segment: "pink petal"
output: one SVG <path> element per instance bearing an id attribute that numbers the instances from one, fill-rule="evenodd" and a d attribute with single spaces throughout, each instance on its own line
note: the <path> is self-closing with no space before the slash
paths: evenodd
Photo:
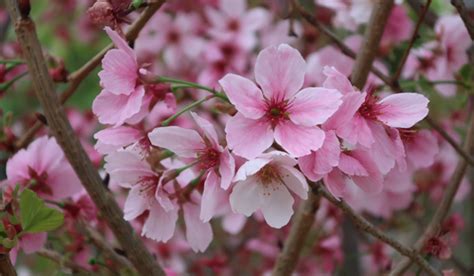
<path id="1" fill-rule="evenodd" d="M 225 129 L 228 146 L 236 154 L 246 158 L 251 159 L 259 155 L 273 144 L 273 131 L 270 124 L 263 120 L 254 120 L 248 119 L 239 113 L 238 113 L 227 122 Z"/>
<path id="2" fill-rule="evenodd" d="M 155 176 L 149 165 L 141 156 L 134 152 L 130 151 L 117 151 L 110 154 L 105 157 L 105 162 L 104 168 L 106 172 L 110 174 L 112 180 L 116 182 L 123 187 L 130 187 L 140 182 L 145 178 Z"/>
<path id="3" fill-rule="evenodd" d="M 190 112 L 191 115 L 194 121 L 195 121 L 199 128 L 207 139 L 212 143 L 214 147 L 219 147 L 218 137 L 214 127 L 209 121 L 205 119 L 193 112 Z"/>
<path id="4" fill-rule="evenodd" d="M 31 254 L 42 249 L 45 244 L 47 240 L 47 234 L 45 231 L 44 233 L 28 234 L 26 234 L 20 238 L 19 243 L 20 241 L 20 246 L 26 254 Z"/>
<path id="5" fill-rule="evenodd" d="M 213 235 L 211 226 L 209 222 L 203 223 L 199 218 L 199 206 L 191 203 L 183 204 L 183 209 L 184 219 L 186 226 L 186 238 L 189 244 L 194 252 L 204 252 L 207 248 L 213 239 Z"/>
<path id="6" fill-rule="evenodd" d="M 65 163 L 53 169 L 47 170 L 48 176 L 47 183 L 52 191 L 52 195 L 43 195 L 42 197 L 46 199 L 50 199 L 54 200 L 63 199 L 74 195 L 78 193 L 83 189 L 80 181 L 75 172 L 69 163 L 67 163 L 66 159 L 63 159 Z"/>
<path id="7" fill-rule="evenodd" d="M 338 167 L 341 171 L 350 176 L 368 176 L 369 174 L 368 172 L 360 162 L 355 158 L 345 153 L 341 153 Z"/>
<path id="8" fill-rule="evenodd" d="M 117 48 L 124 51 L 130 56 L 134 56 L 134 54 L 133 49 L 131 49 L 127 42 L 116 32 L 114 31 L 109 27 L 105 27 L 104 29 L 113 42 Z"/>
<path id="9" fill-rule="evenodd" d="M 285 186 L 279 183 L 272 183 L 273 187 L 266 190 L 267 193 L 263 195 L 263 200 L 261 208 L 264 218 L 268 225 L 274 228 L 280 228 L 286 225 L 289 221 L 294 212 L 292 207 L 294 202 L 293 197 Z"/>
<path id="10" fill-rule="evenodd" d="M 282 175 L 281 176 L 283 182 L 288 188 L 302 199 L 305 200 L 307 199 L 309 187 L 307 182 L 303 174 L 295 168 L 286 166 L 280 166 L 279 169 Z"/>
<path id="11" fill-rule="evenodd" d="M 173 236 L 176 224 L 178 217 L 178 210 L 177 208 L 168 212 L 166 212 L 159 204 L 155 203 L 150 207 L 150 212 L 142 230 L 142 235 L 153 240 L 158 241 L 166 242 Z"/>
<path id="12" fill-rule="evenodd" d="M 250 10 L 243 16 L 242 22 L 244 26 L 243 27 L 244 31 L 247 32 L 253 32 L 261 29 L 271 22 L 271 16 L 267 9 L 261 8 L 254 8 Z"/>
<path id="13" fill-rule="evenodd" d="M 369 153 L 361 150 L 355 150 L 351 152 L 352 157 L 356 159 L 362 164 L 369 174 L 368 176 L 353 176 L 351 177 L 355 184 L 368 194 L 372 195 L 373 194 L 377 194 L 381 192 L 383 188 L 383 176 L 380 172 L 378 168 L 376 163 L 372 160 Z"/>
<path id="14" fill-rule="evenodd" d="M 237 172 L 233 181 L 237 182 L 245 180 L 249 177 L 257 173 L 261 169 L 272 161 L 270 158 L 263 158 L 259 157 L 259 158 L 252 159 L 248 161 L 241 165 Z"/>
<path id="15" fill-rule="evenodd" d="M 243 181 L 240 181 L 236 183 L 230 195 L 229 200 L 231 207 L 234 212 L 242 214 L 248 217 L 253 213 L 261 206 L 262 200 L 261 194 L 262 194 L 261 186 L 255 177 L 250 177 Z"/>
<path id="16" fill-rule="evenodd" d="M 348 142 L 353 145 L 360 144 L 366 147 L 370 147 L 374 142 L 374 138 L 370 128 L 369 127 L 367 120 L 357 113 L 356 113 L 352 119 L 348 123 L 338 126 L 336 132 L 338 136 L 344 139 Z"/>
<path id="17" fill-rule="evenodd" d="M 207 222 L 217 213 L 218 209 L 218 204 L 223 190 L 219 186 L 219 178 L 212 169 L 207 176 L 204 185 L 201 202 L 200 218 L 203 222 Z"/>
<path id="18" fill-rule="evenodd" d="M 304 156 L 310 153 L 319 149 L 322 145 L 325 137 L 325 133 L 320 128 L 316 127 L 309 127 L 301 126 L 297 125 L 290 121 L 286 121 L 276 126 L 275 131 L 275 139 L 279 145 L 281 145 L 287 152 L 296 157 Z"/>
<path id="19" fill-rule="evenodd" d="M 342 103 L 339 107 L 337 111 L 323 124 L 323 129 L 328 129 L 335 130 L 347 123 L 353 118 L 357 111 L 364 102 L 366 97 L 366 93 L 355 92 L 351 92 L 344 95 L 342 99 Z"/>
<path id="20" fill-rule="evenodd" d="M 258 87 L 254 83 L 247 79 L 237 75 L 233 74 L 228 74 L 218 82 L 225 92 L 232 104 L 234 104 L 237 110 L 243 114 L 246 118 L 253 119 L 258 119 L 262 117 L 265 113 L 265 105 L 262 93 Z"/>
<path id="21" fill-rule="evenodd" d="M 355 91 L 352 85 L 347 77 L 343 74 L 338 71 L 335 67 L 331 67 L 325 66 L 323 70 L 323 72 L 326 76 L 327 77 L 323 84 L 325 88 L 335 89 L 345 95 L 346 94 L 351 93 Z"/>
<path id="22" fill-rule="evenodd" d="M 291 108 L 288 110 L 290 119 L 297 124 L 307 126 L 312 126 L 324 123 L 329 117 L 333 115 L 342 103 L 341 99 L 342 95 L 337 90 L 322 88 L 306 88 L 297 93 L 293 101 L 291 101 Z"/>
<path id="23" fill-rule="evenodd" d="M 417 168 L 430 166 L 434 163 L 434 159 L 439 152 L 438 142 L 436 138 L 433 133 L 428 130 L 420 130 L 409 142 L 405 144 L 406 151 L 408 160 Z"/>
<path id="24" fill-rule="evenodd" d="M 399 93 L 388 96 L 379 102 L 381 114 L 376 117 L 378 119 L 389 126 L 397 128 L 409 128 L 421 120 L 427 115 L 429 111 L 427 107 L 429 100 L 423 95 L 416 93 Z"/>
<path id="25" fill-rule="evenodd" d="M 346 181 L 343 175 L 340 170 L 336 169 L 334 169 L 328 174 L 324 177 L 324 182 L 330 193 L 337 198 L 342 198 L 345 192 L 346 188 Z"/>
<path id="26" fill-rule="evenodd" d="M 94 138 L 98 140 L 94 148 L 99 152 L 103 154 L 110 153 L 120 148 L 131 144 L 139 140 L 143 135 L 140 130 L 131 127 L 122 126 L 115 128 L 107 128 L 95 133 Z"/>
<path id="27" fill-rule="evenodd" d="M 116 95 L 122 95 L 120 94 L 128 95 L 132 93 L 135 89 L 138 76 L 138 69 L 136 61 L 132 56 L 127 55 L 124 51 L 117 49 L 113 49 L 108 51 L 102 60 L 102 66 L 103 70 L 99 72 L 100 82 L 101 86 L 106 90 Z"/>
<path id="28" fill-rule="evenodd" d="M 159 147 L 169 149 L 177 155 L 181 157 L 185 157 L 189 158 L 196 157 L 197 152 L 205 147 L 204 143 L 201 137 L 195 130 L 187 129 L 181 127 L 173 126 L 167 127 L 159 127 L 154 129 L 148 136 L 152 144 Z"/>
<path id="29" fill-rule="evenodd" d="M 255 77 L 257 82 L 260 86 L 267 99 L 278 100 L 289 99 L 293 97 L 303 85 L 306 67 L 305 61 L 301 55 L 297 50 L 286 44 L 280 44 L 278 47 L 274 46 L 269 47 L 261 51 L 257 57 L 255 68 Z"/>
<path id="30" fill-rule="evenodd" d="M 235 174 L 235 161 L 233 157 L 227 149 L 226 149 L 220 154 L 220 159 L 219 172 L 221 179 L 220 187 L 226 191 L 229 187 Z"/>
<path id="31" fill-rule="evenodd" d="M 125 121 L 133 116 L 139 112 L 142 106 L 142 102 L 144 97 L 145 91 L 143 86 L 139 86 L 133 93 L 128 96 L 124 95 L 115 95 L 108 91 L 104 90 L 96 97 L 93 103 L 92 109 L 94 113 L 98 118 L 100 123 L 104 124 L 108 124 L 117 126 L 122 125 Z"/>
<path id="32" fill-rule="evenodd" d="M 239 17 L 246 11 L 247 7 L 247 1 L 245 0 L 221 0 L 218 2 L 220 2 L 219 6 L 222 11 L 228 16 L 235 17 Z"/>
<path id="33" fill-rule="evenodd" d="M 146 210 L 148 206 L 147 201 L 148 199 L 142 195 L 141 190 L 141 186 L 137 185 L 130 190 L 124 205 L 124 219 L 128 221 L 132 220 L 139 216 L 140 215 Z"/>

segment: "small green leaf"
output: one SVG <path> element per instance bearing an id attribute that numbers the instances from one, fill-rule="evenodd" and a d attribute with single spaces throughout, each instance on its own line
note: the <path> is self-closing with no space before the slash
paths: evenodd
<path id="1" fill-rule="evenodd" d="M 132 2 L 132 6 L 136 9 L 137 9 L 142 5 L 144 1 L 142 0 L 133 0 Z"/>
<path id="2" fill-rule="evenodd" d="M 64 216 L 60 211 L 46 206 L 42 199 L 40 199 L 32 190 L 26 189 L 20 194 L 20 206 L 21 224 L 24 232 L 33 233 L 44 232 L 53 230 L 57 228 L 63 224 Z"/>

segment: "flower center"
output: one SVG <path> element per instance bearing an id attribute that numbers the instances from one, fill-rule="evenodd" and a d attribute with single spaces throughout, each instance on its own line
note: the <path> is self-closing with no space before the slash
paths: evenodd
<path id="1" fill-rule="evenodd" d="M 168 41 L 171 43 L 175 43 L 179 42 L 180 38 L 180 34 L 178 32 L 174 31 L 170 31 L 167 36 Z"/>
<path id="2" fill-rule="evenodd" d="M 286 101 L 281 101 L 277 102 L 273 101 L 269 101 L 271 102 L 267 102 L 266 111 L 266 116 L 267 118 L 270 122 L 273 127 L 274 127 L 283 121 L 288 120 L 288 105 Z"/>
<path id="3" fill-rule="evenodd" d="M 238 31 L 240 29 L 240 25 L 238 21 L 234 19 L 233 19 L 229 21 L 227 25 L 227 29 L 231 31 Z"/>
<path id="4" fill-rule="evenodd" d="M 268 164 L 262 168 L 257 174 L 257 176 L 261 183 L 266 186 L 273 183 L 274 182 L 281 179 L 280 173 L 278 169 L 272 164 Z"/>
<path id="5" fill-rule="evenodd" d="M 142 178 L 141 176 L 137 184 L 141 186 L 139 191 L 142 196 L 146 198 L 154 198 L 158 184 L 159 180 L 156 176 L 143 176 Z"/>
<path id="6" fill-rule="evenodd" d="M 416 135 L 417 134 L 417 130 L 413 129 L 398 129 L 401 139 L 406 143 L 408 143 L 412 141 Z"/>
<path id="7" fill-rule="evenodd" d="M 48 176 L 47 172 L 44 172 L 40 174 L 30 167 L 28 167 L 29 176 L 30 176 L 32 183 L 31 187 L 29 188 L 38 193 L 42 193 L 48 195 L 53 195 L 53 193 L 52 189 L 48 186 L 46 182 L 48 178 Z"/>
<path id="8" fill-rule="evenodd" d="M 380 115 L 380 108 L 378 103 L 377 102 L 378 98 L 374 95 L 373 96 L 373 92 L 368 92 L 368 94 L 364 102 L 359 109 L 358 112 L 361 116 L 369 120 L 377 120 L 377 116 Z"/>
<path id="9" fill-rule="evenodd" d="M 198 165 L 199 169 L 204 170 L 206 170 L 214 167 L 218 165 L 220 161 L 220 153 L 215 149 L 211 147 L 207 147 L 199 152 L 198 155 L 199 164 Z"/>

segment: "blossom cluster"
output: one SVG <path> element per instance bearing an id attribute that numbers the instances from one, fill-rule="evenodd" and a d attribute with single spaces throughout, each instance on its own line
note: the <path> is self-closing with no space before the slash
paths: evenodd
<path id="1" fill-rule="evenodd" d="M 324 41 L 323 36 L 301 21 L 280 18 L 276 15 L 282 7 L 272 2 L 250 8 L 245 0 L 200 1 L 198 7 L 184 1 L 169 3 L 155 13 L 132 44 L 126 41 L 123 12 L 128 6 L 110 6 L 110 1 L 99 1 L 90 6 L 88 14 L 95 23 L 106 25 L 103 29 L 114 45 L 103 57 L 98 77 L 101 91 L 94 97 L 89 114 L 68 110 L 69 120 L 94 164 L 104 178 L 104 183 L 123 209 L 123 216 L 143 238 L 151 251 L 161 257 L 170 275 L 185 272 L 182 251 L 206 252 L 213 242 L 220 243 L 221 231 L 233 236 L 249 232 L 249 224 L 259 231 L 243 242 L 246 251 L 260 254 L 266 263 L 273 263 L 296 208 L 320 184 L 336 199 L 345 201 L 356 211 L 386 220 L 392 219 L 395 213 L 410 207 L 416 217 L 419 206 L 417 195 L 426 194 L 432 202 L 438 202 L 454 171 L 458 153 L 441 137 L 422 123 L 434 106 L 416 83 L 430 83 L 436 95 L 447 102 L 458 96 L 458 87 L 450 82 L 460 79 L 460 71 L 467 61 L 466 50 L 471 44 L 459 16 L 451 14 L 440 16 L 431 36 L 411 50 L 401 74 L 409 89 L 395 90 L 371 73 L 364 87 L 355 87 L 349 80 L 355 61 Z M 93 254 L 91 247 L 83 246 L 84 238 L 76 228 L 75 220 L 86 221 L 109 236 L 109 231 L 55 139 L 44 132 L 27 147 L 13 154 L 6 163 L 6 179 L 2 182 L 3 198 L 12 200 L 18 186 L 30 189 L 47 202 L 61 207 L 66 217 L 65 230 L 73 242 L 68 248 L 73 252 L 74 260 L 90 270 L 93 266 L 88 260 Z M 309 258 L 300 264 L 300 269 L 309 275 L 334 272 L 343 259 L 341 248 L 341 212 L 325 199 L 315 216 L 321 231 L 317 244 L 310 249 L 318 258 L 316 266 Z M 316 15 L 319 20 L 349 33 L 342 41 L 356 53 L 360 50 L 363 38 L 359 29 L 368 22 L 373 1 L 318 1 L 314 3 L 326 14 Z M 386 75 L 394 71 L 391 54 L 400 44 L 410 39 L 414 26 L 403 3 L 397 3 L 390 14 L 374 67 Z M 441 259 L 451 257 L 450 247 L 458 242 L 457 232 L 463 227 L 462 218 L 453 214 L 442 227 L 446 232 L 429 240 L 425 248 L 427 252 Z M 377 242 L 363 248 L 371 255 L 363 258 L 364 267 L 380 271 L 389 269 L 391 249 L 385 244 Z M 23 235 L 10 255 L 14 257 L 20 248 L 29 254 L 45 246 L 47 235 L 43 233 Z M 443 128 L 457 140 L 461 139 L 454 129 L 464 120 L 465 113 L 456 113 L 443 121 Z M 196 266 L 211 266 L 218 271 L 225 271 L 228 258 L 213 256 Z M 82 25 L 79 35 L 85 40 L 101 32 Z M 20 67 L 6 72 L 0 63 L 0 80 L 13 79 Z M 468 181 L 464 178 L 455 200 L 463 200 L 469 189 Z M 6 149 L 18 130 L 13 129 L 0 146 Z M 64 71 L 57 69 L 55 74 L 60 80 Z M 289 29 L 298 36 L 288 35 Z M 269 271 L 267 265 L 260 272 Z"/>

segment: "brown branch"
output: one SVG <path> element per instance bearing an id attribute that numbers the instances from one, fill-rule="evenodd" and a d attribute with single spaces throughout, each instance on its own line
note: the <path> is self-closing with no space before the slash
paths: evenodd
<path id="1" fill-rule="evenodd" d="M 6 0 L 7 7 L 12 20 L 15 24 L 15 31 L 27 63 L 35 92 L 42 107 L 49 126 L 54 136 L 63 150 L 68 160 L 74 169 L 82 184 L 98 208 L 137 271 L 143 275 L 164 275 L 164 272 L 144 246 L 143 242 L 134 232 L 129 223 L 124 220 L 122 211 L 110 193 L 106 190 L 98 173 L 95 169 L 72 128 L 61 105 L 57 95 L 54 90 L 54 84 L 49 74 L 35 29 L 35 24 L 24 11 L 20 12 L 17 1 L 13 0 Z"/>
<path id="2" fill-rule="evenodd" d="M 437 19 L 438 21 L 438 16 L 433 12 L 429 10 L 428 10 L 423 22 L 427 25 L 432 28 L 435 26 Z M 407 0 L 408 3 L 415 12 L 416 14 L 420 14 L 424 8 L 424 5 L 418 0 Z"/>
<path id="3" fill-rule="evenodd" d="M 306 21 L 329 37 L 334 44 L 340 49 L 342 53 L 351 58 L 355 59 L 356 53 L 351 49 L 333 33 L 324 25 L 320 22 L 303 8 L 298 2 L 298 0 L 293 0 L 295 9 L 301 14 Z M 425 119 L 429 125 L 443 137 L 455 150 L 460 156 L 467 160 L 468 163 L 472 166 L 474 166 L 474 159 L 462 149 L 454 139 L 432 118 L 428 115 Z M 392 80 L 387 76 L 373 66 L 371 66 L 371 70 L 377 77 L 394 90 L 394 92 L 401 92 L 400 87 L 394 86 Z"/>
<path id="4" fill-rule="evenodd" d="M 351 80 L 354 86 L 360 89 L 363 89 L 375 58 L 379 49 L 380 40 L 382 36 L 393 5 L 393 0 L 377 0 L 375 3 L 371 14 L 360 50 L 356 57 L 351 76 Z"/>
<path id="5" fill-rule="evenodd" d="M 10 258 L 8 254 L 0 254 L 0 275 L 5 276 L 16 276 L 17 274 L 15 269 L 10 260 Z"/>
<path id="6" fill-rule="evenodd" d="M 320 195 L 309 191 L 308 199 L 302 203 L 295 217 L 291 227 L 290 232 L 287 238 L 282 251 L 279 255 L 274 266 L 272 275 L 276 276 L 291 275 L 298 263 L 301 252 L 304 247 L 305 242 L 315 219 L 315 214 L 319 207 Z"/>
<path id="7" fill-rule="evenodd" d="M 51 260 L 63 267 L 66 267 L 70 269 L 74 272 L 83 273 L 81 274 L 89 275 L 92 273 L 86 269 L 75 262 L 70 260 L 66 258 L 61 254 L 52 250 L 46 249 L 42 249 L 36 253 L 41 256 L 42 256 Z"/>
<path id="8" fill-rule="evenodd" d="M 99 65 L 106 52 L 114 47 L 112 43 L 104 48 L 80 68 L 69 75 L 68 80 L 69 85 L 60 95 L 60 103 L 64 104 L 75 92 L 84 79 Z M 130 42 L 134 41 L 147 22 L 162 5 L 166 1 L 162 0 L 162 1 L 149 2 L 148 6 L 140 17 L 130 28 L 130 29 L 126 34 L 126 39 Z M 36 121 L 34 125 L 25 132 L 14 145 L 17 150 L 23 148 L 29 144 L 37 133 L 43 126 L 40 122 Z"/>
<path id="9" fill-rule="evenodd" d="M 392 77 L 392 82 L 394 86 L 399 86 L 398 82 L 403 69 L 413 46 L 415 41 L 416 41 L 419 36 L 419 31 L 422 23 L 428 11 L 432 1 L 431 0 L 427 0 L 426 4 L 422 6 L 422 8 L 418 19 L 414 30 L 410 40 L 407 48 L 404 52 L 396 71 L 395 72 Z"/>
<path id="10" fill-rule="evenodd" d="M 465 25 L 472 40 L 474 41 L 474 10 L 469 10 L 465 5 L 463 0 L 451 0 L 452 5 L 455 6 Z"/>
<path id="11" fill-rule="evenodd" d="M 425 271 L 430 275 L 440 275 L 440 273 L 430 266 L 430 265 L 419 253 L 408 247 L 402 244 L 396 240 L 388 236 L 382 231 L 368 221 L 363 217 L 355 212 L 349 205 L 342 200 L 335 199 L 322 185 L 320 185 L 313 183 L 313 188 L 325 198 L 344 212 L 354 223 L 356 227 L 365 232 L 368 233 L 379 240 L 389 245 L 401 254 L 409 258 L 414 261 Z"/>

